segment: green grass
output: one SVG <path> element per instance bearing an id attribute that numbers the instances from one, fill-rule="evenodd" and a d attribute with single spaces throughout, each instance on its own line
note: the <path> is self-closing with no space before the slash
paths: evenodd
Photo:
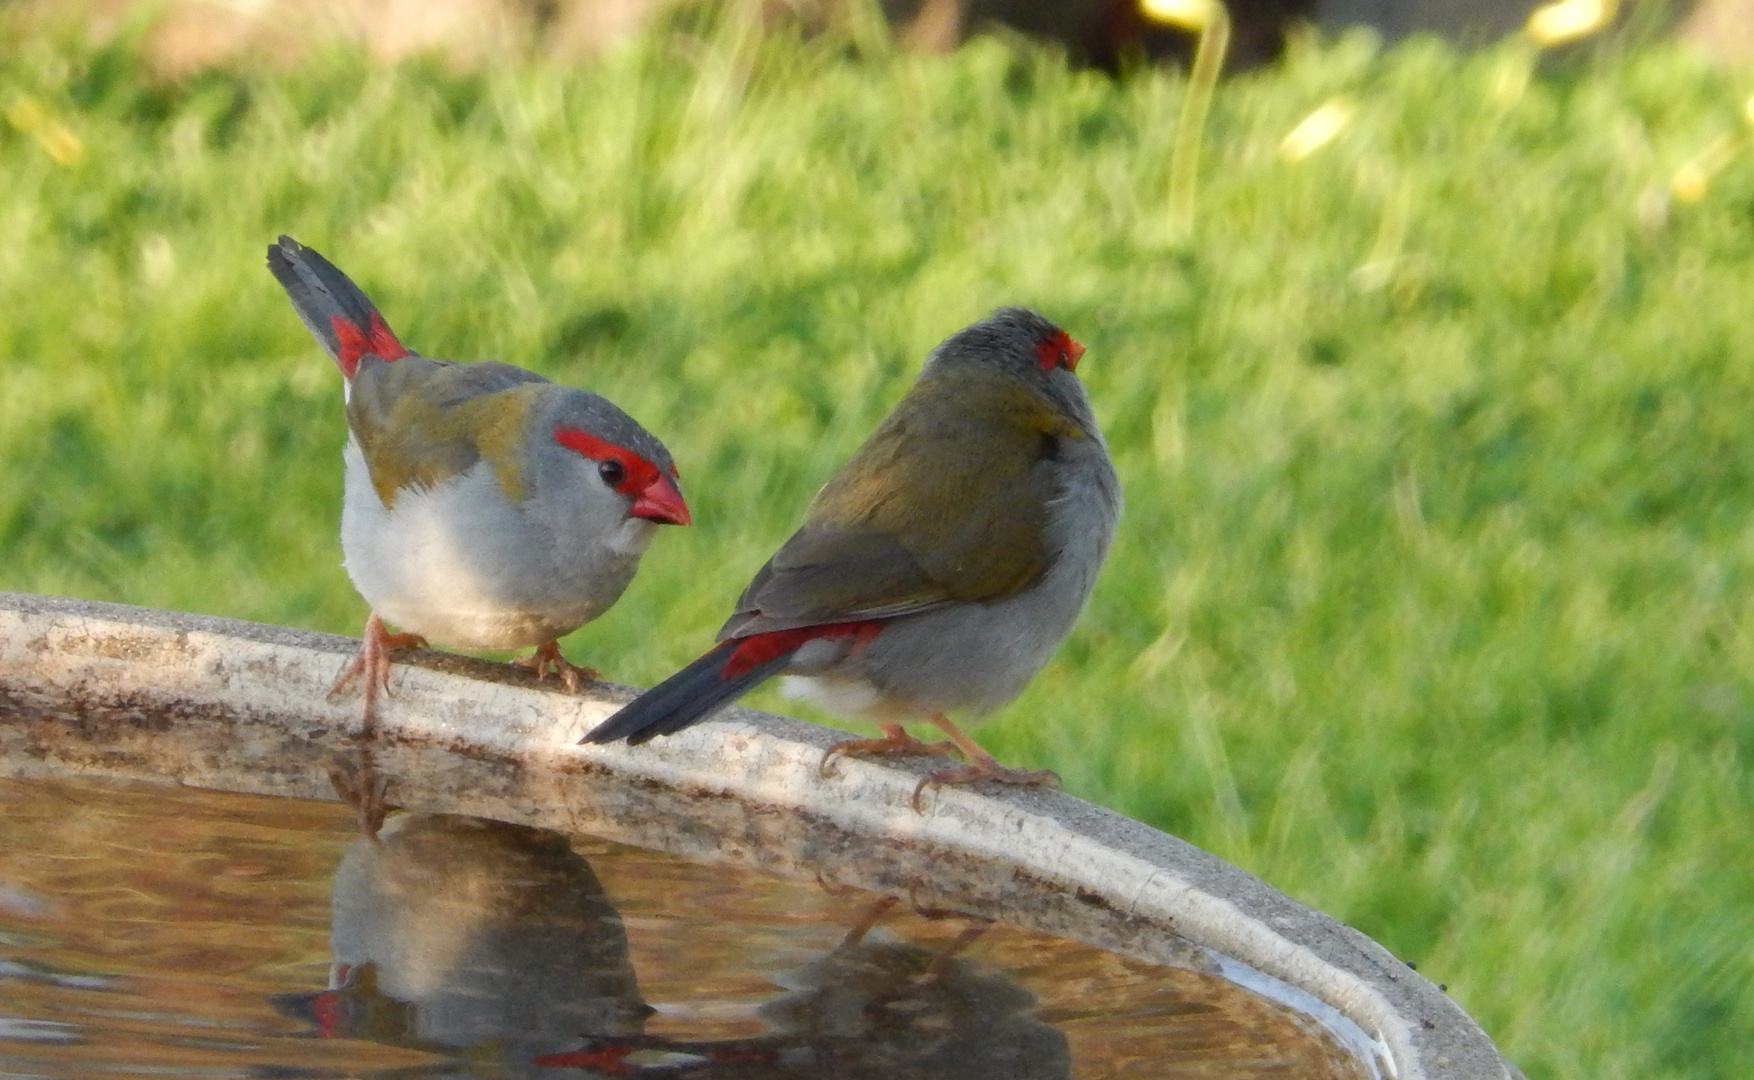
<path id="1" fill-rule="evenodd" d="M 895 401 L 937 339 L 1003 303 L 1038 305 L 1089 346 L 1085 375 L 1128 493 L 1120 540 L 1087 616 L 1058 658 L 981 737 L 1003 760 L 1058 769 L 1072 791 L 1184 836 L 1366 931 L 1443 983 L 1533 1078 L 1741 1077 L 1754 1041 L 1754 429 L 1754 333 L 1754 158 L 1741 106 L 1751 87 L 1665 49 L 1540 71 L 1515 47 L 1463 58 L 1420 43 L 1378 57 L 1360 40 L 1292 56 L 1282 69 L 1224 84 L 1211 114 L 1193 242 L 1169 244 L 1164 201 L 1180 79 L 1152 72 L 1118 84 L 991 41 L 938 60 L 675 26 L 585 69 L 519 65 L 473 75 L 326 55 L 293 74 L 215 75 L 154 87 L 125 46 L 98 51 L 50 37 L 0 41 L 0 177 L 0 586 L 356 632 L 366 612 L 337 564 L 342 421 L 337 379 L 262 266 L 264 246 L 282 229 L 329 254 L 367 288 L 408 343 L 435 356 L 504 359 L 607 394 L 661 435 L 679 460 L 698 526 L 661 535 L 622 604 L 566 643 L 571 655 L 634 684 L 656 680 L 703 649 L 746 578 L 789 531 L 811 493 Z M 1342 94 L 1358 107 L 1351 127 L 1305 161 L 1282 160 L 1278 143 L 1310 110 Z M 1668 178 L 1722 137 L 1729 149 L 1698 202 L 1669 200 Z M 45 151 L 57 142 L 26 101 L 77 137 L 84 156 L 65 166 Z"/>

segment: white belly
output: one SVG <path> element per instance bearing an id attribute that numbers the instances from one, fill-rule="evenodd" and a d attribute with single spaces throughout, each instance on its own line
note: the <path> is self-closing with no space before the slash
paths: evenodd
<path id="1" fill-rule="evenodd" d="M 623 524 L 641 536 L 613 534 L 614 543 L 587 545 L 575 530 L 554 530 L 534 522 L 504 496 L 485 462 L 428 490 L 402 489 L 389 510 L 382 505 L 357 447 L 350 441 L 344 453 L 346 475 L 341 535 L 345 570 L 364 599 L 386 621 L 438 644 L 469 649 L 512 649 L 540 644 L 576 629 L 614 603 L 634 572 L 651 523 L 633 518 Z"/>

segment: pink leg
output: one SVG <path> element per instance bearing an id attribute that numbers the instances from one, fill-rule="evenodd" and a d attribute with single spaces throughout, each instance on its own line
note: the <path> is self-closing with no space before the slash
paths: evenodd
<path id="1" fill-rule="evenodd" d="M 337 794 L 355 810 L 361 834 L 375 842 L 389 809 L 386 799 L 387 782 L 375 769 L 371 745 L 362 742 L 357 749 L 357 764 L 336 760 L 330 762 L 327 770 L 333 787 Z"/>
<path id="2" fill-rule="evenodd" d="M 930 718 L 969 759 L 969 766 L 937 771 L 924 778 L 915 789 L 912 802 L 916 811 L 920 811 L 920 796 L 926 788 L 988 780 L 1015 785 L 1060 788 L 1059 776 L 1051 771 L 1035 771 L 1009 768 L 1002 765 L 941 713 Z"/>
<path id="3" fill-rule="evenodd" d="M 849 740 L 830 747 L 825 753 L 818 770 L 820 776 L 826 776 L 834 758 L 843 754 L 855 753 L 868 754 L 901 754 L 947 756 L 955 753 L 955 747 L 945 743 L 926 743 L 906 733 L 900 724 L 886 723 L 877 725 L 884 734 L 883 738 Z"/>
<path id="4" fill-rule="evenodd" d="M 331 699 L 339 695 L 357 678 L 364 676 L 363 696 L 364 700 L 363 733 L 368 735 L 375 729 L 375 702 L 380 691 L 388 693 L 391 653 L 395 650 L 407 648 L 424 648 L 428 646 L 426 639 L 416 634 L 388 632 L 379 616 L 375 612 L 368 617 L 361 648 L 351 663 L 341 674 L 328 692 Z"/>
<path id="5" fill-rule="evenodd" d="M 331 781 L 338 795 L 355 809 L 362 834 L 374 841 L 389 809 L 385 801 L 386 783 L 375 768 L 371 743 L 376 723 L 375 707 L 379 691 L 387 694 L 392 651 L 399 649 L 428 647 L 426 640 L 417 634 L 389 633 L 375 611 L 368 619 L 360 650 L 330 689 L 328 697 L 333 698 L 341 693 L 355 680 L 363 677 L 363 716 L 357 764 L 334 762 L 329 769 Z"/>
<path id="6" fill-rule="evenodd" d="M 896 898 L 886 896 L 877 898 L 848 932 L 841 943 L 842 949 L 859 945 L 865 937 L 898 902 Z"/>

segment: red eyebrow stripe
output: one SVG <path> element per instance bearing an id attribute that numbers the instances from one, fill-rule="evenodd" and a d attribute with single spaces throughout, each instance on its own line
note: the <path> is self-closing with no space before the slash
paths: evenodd
<path id="1" fill-rule="evenodd" d="M 637 496 L 660 478 L 661 473 L 657 466 L 626 449 L 607 442 L 577 428 L 558 426 L 554 433 L 554 439 L 560 445 L 598 462 L 615 461 L 622 465 L 625 475 L 623 482 L 614 489 L 625 495 Z"/>
<path id="2" fill-rule="evenodd" d="M 361 357 L 370 353 L 386 361 L 393 361 L 409 355 L 378 312 L 371 311 L 369 333 L 339 315 L 331 317 L 331 326 L 336 335 L 338 350 L 336 360 L 346 379 L 354 378 Z"/>

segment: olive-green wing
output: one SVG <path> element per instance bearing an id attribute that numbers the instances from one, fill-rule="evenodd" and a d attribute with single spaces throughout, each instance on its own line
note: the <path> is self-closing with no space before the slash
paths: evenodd
<path id="1" fill-rule="evenodd" d="M 398 492 L 408 486 L 423 490 L 469 469 L 485 456 L 494 462 L 502 484 L 514 498 L 519 489 L 515 451 L 529 406 L 536 395 L 551 384 L 540 376 L 511 365 L 492 362 L 458 364 L 411 355 L 389 363 L 367 356 L 354 377 L 347 410 L 349 425 L 367 463 L 374 486 L 386 507 L 392 506 Z"/>
<path id="2" fill-rule="evenodd" d="M 1052 558 L 1045 535 L 1049 502 L 1060 493 L 1049 462 L 1059 439 L 1082 437 L 1078 429 L 1024 387 L 979 373 L 923 380 L 817 496 L 805 523 L 755 576 L 720 638 L 822 623 L 893 617 L 961 602 L 992 602 L 1009 597 L 1038 578 Z"/>

